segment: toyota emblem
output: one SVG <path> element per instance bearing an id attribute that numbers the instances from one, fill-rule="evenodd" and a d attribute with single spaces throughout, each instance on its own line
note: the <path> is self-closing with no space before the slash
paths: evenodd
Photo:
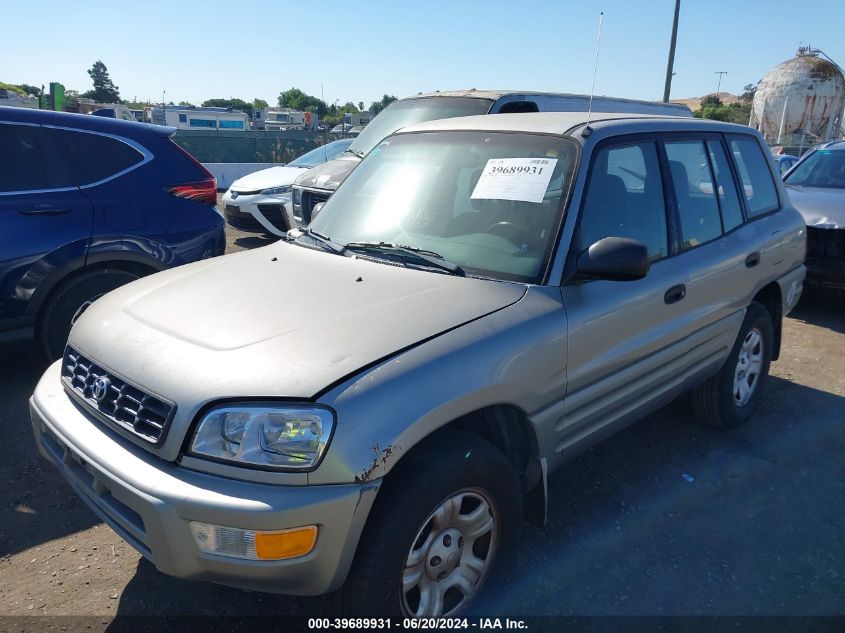
<path id="1" fill-rule="evenodd" d="M 111 385 L 110 381 L 107 377 L 101 376 L 96 376 L 92 383 L 92 395 L 99 403 L 105 398 Z"/>

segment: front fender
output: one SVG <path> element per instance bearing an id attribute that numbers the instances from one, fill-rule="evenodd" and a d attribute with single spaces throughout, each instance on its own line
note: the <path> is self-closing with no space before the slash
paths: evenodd
<path id="1" fill-rule="evenodd" d="M 468 414 L 493 405 L 508 404 L 530 413 L 564 397 L 566 382 L 566 318 L 558 288 L 531 287 L 520 301 L 504 309 L 451 331 L 365 371 L 321 396 L 318 400 L 334 408 L 338 416 L 338 424 L 322 465 L 308 477 L 309 484 L 363 482 L 386 476 L 398 462 L 422 440 L 449 423 Z"/>

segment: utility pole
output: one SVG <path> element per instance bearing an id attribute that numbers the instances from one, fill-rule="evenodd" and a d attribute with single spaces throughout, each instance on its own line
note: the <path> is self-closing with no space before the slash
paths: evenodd
<path id="1" fill-rule="evenodd" d="M 679 19 L 680 0 L 675 0 L 675 6 L 673 24 L 667 68 L 663 98 L 663 102 L 668 102 L 670 94 L 672 81 L 675 52 L 676 47 L 678 23 Z"/>
<path id="2" fill-rule="evenodd" d="M 719 77 L 717 85 L 716 97 L 718 98 L 719 96 L 720 88 L 722 77 L 729 73 L 726 71 L 716 71 L 715 74 L 719 75 Z"/>

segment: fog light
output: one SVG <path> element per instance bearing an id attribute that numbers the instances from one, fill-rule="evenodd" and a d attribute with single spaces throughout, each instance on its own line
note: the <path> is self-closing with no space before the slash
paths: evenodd
<path id="1" fill-rule="evenodd" d="M 252 560 L 278 560 L 304 556 L 313 550 L 316 540 L 318 530 L 316 526 L 310 526 L 274 531 L 256 531 L 191 522 L 190 527 L 198 547 L 202 552 L 237 558 Z"/>

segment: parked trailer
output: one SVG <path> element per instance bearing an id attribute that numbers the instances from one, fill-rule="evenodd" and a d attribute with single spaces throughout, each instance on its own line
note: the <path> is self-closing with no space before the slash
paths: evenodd
<path id="1" fill-rule="evenodd" d="M 247 114 L 243 112 L 224 108 L 208 107 L 166 106 L 152 108 L 151 120 L 153 124 L 170 126 L 179 129 L 205 129 L 233 131 L 246 131 L 249 127 L 249 119 Z"/>

